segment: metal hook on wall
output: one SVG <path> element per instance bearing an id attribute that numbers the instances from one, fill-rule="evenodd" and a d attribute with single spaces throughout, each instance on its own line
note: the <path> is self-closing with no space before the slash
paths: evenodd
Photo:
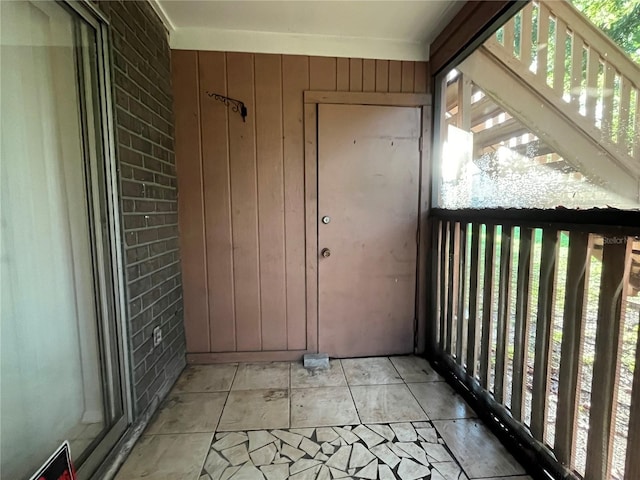
<path id="1" fill-rule="evenodd" d="M 207 95 L 223 103 L 227 106 L 230 106 L 233 112 L 239 112 L 244 122 L 246 122 L 246 117 L 248 112 L 245 104 L 241 101 L 215 93 L 211 93 L 207 91 Z"/>

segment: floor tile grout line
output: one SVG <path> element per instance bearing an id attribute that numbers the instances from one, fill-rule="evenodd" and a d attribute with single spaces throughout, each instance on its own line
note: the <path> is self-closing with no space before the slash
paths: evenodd
<path id="1" fill-rule="evenodd" d="M 349 381 L 343 366 L 341 358 L 340 361 L 339 359 L 340 365 L 343 370 L 343 372 L 349 393 L 349 394 L 351 398 L 358 418 L 359 424 L 363 424 L 362 418 L 361 418 L 355 398 L 351 389 L 351 385 Z"/>
<path id="2" fill-rule="evenodd" d="M 413 385 L 432 384 L 439 383 L 436 381 L 428 381 L 426 382 L 413 382 L 405 383 L 410 392 L 426 415 L 430 422 L 436 421 L 455 420 L 478 420 L 479 418 L 476 413 L 461 396 L 460 399 L 466 406 L 469 411 L 473 412 L 474 416 L 468 417 L 461 417 L 441 418 L 433 419 L 423 407 L 416 395 L 413 391 L 408 385 Z"/>
<path id="3" fill-rule="evenodd" d="M 457 464 L 460 469 L 467 477 L 467 478 L 471 478 L 464 469 L 461 464 L 457 457 L 453 452 L 444 439 L 439 430 L 438 430 L 433 422 L 433 419 L 429 415 L 416 396 L 409 386 L 409 383 L 405 379 L 400 373 L 391 359 L 387 357 L 394 368 L 398 373 L 402 379 L 406 387 L 409 391 L 411 395 L 416 401 L 421 410 L 423 411 L 429 422 L 433 427 L 444 443 L 443 444 L 453 460 Z M 412 383 L 431 383 L 429 382 L 409 382 Z"/>
<path id="4" fill-rule="evenodd" d="M 396 367 L 391 359 L 392 358 L 387 356 L 386 358 L 392 366 L 392 367 L 396 372 L 397 373 L 400 380 L 402 380 L 402 381 L 405 385 L 406 383 L 405 379 Z"/>
<path id="5" fill-rule="evenodd" d="M 405 385 L 407 389 L 410 393 L 412 397 L 413 397 L 420 408 L 424 413 L 428 420 L 431 422 L 432 420 L 425 408 L 422 405 L 417 397 L 407 383 L 405 381 Z"/>
<path id="6" fill-rule="evenodd" d="M 144 437 L 161 437 L 165 436 L 186 435 L 191 435 L 210 434 L 214 434 L 217 432 L 214 430 L 210 430 L 206 431 L 202 431 L 184 432 L 172 432 L 158 433 L 142 435 L 141 438 Z"/>
<path id="7" fill-rule="evenodd" d="M 345 385 L 345 386 L 349 387 L 349 383 L 347 379 L 347 378 L 342 361 L 341 359 L 336 359 L 340 367 L 340 370 L 342 374 L 342 378 L 344 379 Z"/>
<path id="8" fill-rule="evenodd" d="M 200 467 L 196 475 L 195 480 L 199 479 L 204 469 L 204 466 L 208 457 L 214 437 L 215 437 L 215 431 L 211 433 L 211 437 L 207 445 L 206 452 L 205 450 L 204 457 L 200 463 Z"/>
<path id="9" fill-rule="evenodd" d="M 345 372 L 345 378 L 349 386 L 363 387 L 378 386 L 382 386 L 399 385 L 405 383 L 403 378 L 388 357 L 381 356 L 379 357 L 360 357 L 346 360 L 354 360 L 377 359 L 385 359 L 391 364 L 393 369 L 399 374 L 397 379 L 401 381 L 391 382 L 366 383 L 361 384 L 357 383 L 349 383 L 348 377 Z"/>
<path id="10" fill-rule="evenodd" d="M 232 387 L 236 377 L 238 370 L 240 366 L 240 363 L 237 363 L 234 372 L 233 377 L 229 386 L 229 390 L 226 391 L 227 395 L 223 406 L 220 412 L 216 425 L 214 433 L 214 438 L 216 433 L 218 433 L 218 429 L 226 407 L 230 397 Z M 213 437 L 209 448 L 210 449 L 214 439 Z M 206 457 L 205 460 L 206 462 Z"/>
<path id="11" fill-rule="evenodd" d="M 466 475 L 468 479 L 473 479 L 464 468 L 461 462 L 447 443 L 444 437 L 440 431 L 436 426 L 432 420 L 431 423 L 439 436 L 442 438 L 444 446 L 452 458 L 459 467 L 462 472 Z M 470 419 L 456 419 L 454 420 L 442 420 L 445 421 L 468 420 Z M 439 421 L 441 420 L 436 420 Z"/>
<path id="12" fill-rule="evenodd" d="M 236 370 L 235 370 L 233 378 L 229 388 L 229 393 L 234 390 L 234 384 L 236 379 L 238 375 L 238 371 L 240 370 L 241 365 L 247 365 L 247 363 L 243 362 L 238 362 L 236 365 Z"/>
<path id="13" fill-rule="evenodd" d="M 442 435 L 433 422 L 434 421 L 429 415 L 416 396 L 409 386 L 409 385 L 405 380 L 404 382 L 406 387 L 421 409 L 423 411 L 429 422 L 433 427 L 444 443 L 443 444 L 450 455 L 460 469 L 469 479 L 471 478 L 463 467 L 461 463 L 451 449 L 447 444 Z M 413 383 L 433 383 L 431 382 L 410 382 Z M 458 420 L 459 419 L 452 419 L 447 421 Z"/>
<path id="14" fill-rule="evenodd" d="M 289 362 L 289 366 L 288 371 L 289 375 L 288 390 L 288 396 L 289 420 L 288 422 L 289 428 L 292 428 L 292 395 L 293 391 L 292 386 L 292 374 L 293 362 Z"/>
<path id="15" fill-rule="evenodd" d="M 414 398 L 431 423 L 434 419 L 430 417 L 428 413 L 423 407 L 416 395 L 413 391 L 408 385 L 421 384 L 429 384 L 439 382 L 436 380 L 431 381 L 427 380 L 422 382 L 410 382 L 404 381 L 404 383 L 407 387 L 411 394 Z M 455 418 L 435 419 L 436 420 L 463 420 L 470 419 L 478 417 L 463 417 L 459 418 Z M 465 403 L 465 405 L 475 413 L 463 398 L 459 398 Z"/>

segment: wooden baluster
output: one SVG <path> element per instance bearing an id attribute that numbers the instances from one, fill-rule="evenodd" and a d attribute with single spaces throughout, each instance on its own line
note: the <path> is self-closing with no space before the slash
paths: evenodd
<path id="1" fill-rule="evenodd" d="M 511 258 L 511 245 L 513 234 L 513 227 L 502 226 L 501 245 L 500 268 L 498 296 L 497 337 L 494 396 L 499 403 L 504 403 L 505 399 L 504 390 L 504 384 L 506 371 L 507 341 L 509 336 L 510 312 L 511 270 L 512 263 Z"/>
<path id="2" fill-rule="evenodd" d="M 587 68 L 586 95 L 586 100 L 585 104 L 586 110 L 586 117 L 591 120 L 595 120 L 597 102 L 600 97 L 598 89 L 598 81 L 600 62 L 599 54 L 593 49 L 589 47 L 588 51 Z"/>
<path id="3" fill-rule="evenodd" d="M 640 161 L 640 89 L 635 89 L 635 119 L 634 123 L 633 148 L 633 158 L 638 161 Z"/>
<path id="4" fill-rule="evenodd" d="M 612 65 L 605 61 L 604 72 L 603 104 L 602 111 L 602 128 L 603 138 L 606 140 L 612 140 L 612 132 L 614 91 L 615 71 Z"/>
<path id="5" fill-rule="evenodd" d="M 443 317 L 443 305 L 441 301 L 442 287 L 443 265 L 439 258 L 444 247 L 443 234 L 443 220 L 434 220 L 434 224 L 432 228 L 432 243 L 433 247 L 431 251 L 431 258 L 432 272 L 431 285 L 434 287 L 430 290 L 432 301 L 432 310 L 431 314 L 432 318 L 436 320 L 433 328 L 432 347 L 439 346 L 441 341 Z"/>
<path id="6" fill-rule="evenodd" d="M 449 236 L 450 222 L 442 222 L 442 230 L 441 234 L 442 248 L 440 252 L 440 266 L 441 270 L 440 281 L 440 297 L 441 313 L 440 322 L 441 320 L 440 348 L 443 352 L 445 350 L 446 340 L 449 334 L 446 327 L 447 323 L 448 301 L 448 270 L 449 266 L 448 262 L 449 258 L 448 252 L 449 248 Z"/>
<path id="7" fill-rule="evenodd" d="M 530 325 L 529 306 L 531 280 L 530 275 L 532 263 L 532 236 L 533 232 L 531 228 L 520 227 L 520 242 L 519 246 L 516 301 L 516 312 L 514 340 L 513 380 L 512 389 L 511 411 L 514 418 L 521 421 L 524 407 L 525 368 L 527 364 L 528 342 Z"/>
<path id="8" fill-rule="evenodd" d="M 443 88 L 444 92 L 444 96 L 446 103 L 441 103 L 446 106 L 446 112 L 451 113 L 455 108 L 455 114 L 457 114 L 459 110 L 459 104 L 458 87 L 459 77 L 454 82 Z"/>
<path id="9" fill-rule="evenodd" d="M 611 470 L 613 441 L 615 425 L 615 412 L 617 397 L 618 371 L 618 361 L 620 352 L 621 330 L 621 320 L 624 316 L 624 307 L 629 276 L 632 243 L 626 239 L 625 243 L 607 242 L 605 237 L 602 256 L 602 272 L 598 306 L 598 315 L 596 331 L 595 358 L 594 362 L 590 411 L 586 461 L 585 480 L 602 480 L 610 478 Z"/>
<path id="10" fill-rule="evenodd" d="M 580 108 L 580 98 L 582 91 L 583 54 L 584 44 L 583 39 L 574 31 L 572 35 L 571 66 L 570 95 L 571 99 L 570 103 L 577 112 Z"/>
<path id="11" fill-rule="evenodd" d="M 537 45 L 536 60 L 536 73 L 542 80 L 545 85 L 547 85 L 548 53 L 549 51 L 549 23 L 550 13 L 548 8 L 545 4 L 540 3 L 538 13 Z"/>
<path id="12" fill-rule="evenodd" d="M 458 268 L 458 278 L 457 314 L 456 350 L 456 360 L 459 365 L 463 365 L 463 353 L 464 349 L 466 325 L 465 310 L 465 286 L 466 258 L 467 243 L 466 240 L 467 224 L 462 222 L 459 226 L 459 236 L 458 251 L 459 255 Z"/>
<path id="13" fill-rule="evenodd" d="M 515 19 L 513 18 L 508 21 L 508 22 L 504 24 L 503 38 L 504 42 L 504 46 L 510 56 L 514 56 L 515 44 L 514 27 L 515 23 Z"/>
<path id="14" fill-rule="evenodd" d="M 560 97 L 562 98 L 564 91 L 565 61 L 566 53 L 566 40 L 567 30 L 566 23 L 560 19 L 556 17 L 554 41 L 555 45 L 554 60 L 553 88 Z"/>
<path id="15" fill-rule="evenodd" d="M 626 77 L 621 76 L 620 96 L 618 120 L 617 143 L 622 151 L 624 153 L 629 154 L 629 137 L 630 115 L 630 105 L 631 83 Z"/>
<path id="16" fill-rule="evenodd" d="M 493 322 L 493 276 L 495 256 L 495 243 L 496 225 L 486 225 L 485 246 L 484 271 L 484 277 L 482 299 L 483 304 L 482 327 L 481 353 L 480 364 L 480 381 L 484 389 L 488 389 L 489 383 L 490 359 Z"/>
<path id="17" fill-rule="evenodd" d="M 457 314 L 457 290 L 458 284 L 457 280 L 458 274 L 458 249 L 457 249 L 459 238 L 459 224 L 450 222 L 449 227 L 448 274 L 448 290 L 447 313 L 447 325 L 446 323 L 447 335 L 445 349 L 446 353 L 452 354 L 454 320 Z"/>
<path id="18" fill-rule="evenodd" d="M 520 57 L 521 62 L 525 65 L 527 69 L 531 66 L 532 59 L 531 55 L 532 51 L 532 33 L 533 21 L 532 17 L 533 9 L 533 5 L 530 1 L 521 11 Z"/>
<path id="19" fill-rule="evenodd" d="M 584 331 L 583 320 L 587 301 L 586 288 L 588 284 L 591 251 L 593 244 L 588 233 L 580 232 L 571 232 L 570 236 L 567 266 L 561 352 L 559 372 L 558 401 L 554 446 L 554 450 L 560 462 L 569 466 L 573 466 L 573 455 L 576 438 L 577 404 L 581 388 L 580 375 L 582 356 L 582 348 Z"/>
<path id="20" fill-rule="evenodd" d="M 461 74 L 458 80 L 458 112 L 456 116 L 456 126 L 461 129 L 468 132 L 471 130 L 471 107 L 472 85 L 471 80 L 467 77 Z"/>
<path id="21" fill-rule="evenodd" d="M 637 453 L 640 452 L 640 335 L 638 335 L 636 344 L 635 361 L 635 366 L 632 389 L 630 408 L 630 416 L 629 420 L 627 444 L 626 450 L 625 477 L 631 479 L 635 479 L 640 478 L 640 455 Z"/>
<path id="22" fill-rule="evenodd" d="M 443 224 L 442 240 L 443 238 L 443 247 L 440 253 L 441 255 L 440 261 L 442 272 L 440 280 L 441 281 L 440 294 L 440 300 L 442 308 L 441 325 L 441 333 L 440 350 L 447 352 L 447 344 L 450 344 L 449 316 L 450 310 L 450 296 L 449 281 L 451 277 L 450 270 L 451 265 L 449 255 L 451 232 L 451 222 L 447 222 Z"/>
<path id="23" fill-rule="evenodd" d="M 452 299 L 451 301 L 453 305 L 452 310 L 451 342 L 450 353 L 452 356 L 457 354 L 457 345 L 459 340 L 458 335 L 458 325 L 460 321 L 460 312 L 459 308 L 460 304 L 459 299 L 459 293 L 461 288 L 460 279 L 460 262 L 462 253 L 461 250 L 461 224 L 457 221 L 454 225 L 454 247 L 452 260 L 453 262 L 453 282 Z"/>
<path id="24" fill-rule="evenodd" d="M 550 340 L 552 327 L 555 291 L 555 275 L 558 252 L 558 243 L 559 231 L 544 229 L 543 234 L 539 285 L 535 345 L 535 351 L 531 413 L 531 431 L 534 437 L 541 441 L 545 441 L 546 422 L 548 407 L 550 348 Z"/>
<path id="25" fill-rule="evenodd" d="M 478 346 L 478 299 L 479 269 L 479 264 L 480 244 L 479 240 L 480 234 L 480 224 L 472 223 L 471 240 L 470 267 L 469 298 L 469 308 L 468 331 L 466 367 L 468 375 L 475 377 L 477 368 Z"/>
<path id="26" fill-rule="evenodd" d="M 504 29 L 505 28 L 501 27 L 496 30 L 496 31 L 488 40 L 487 38 L 487 42 L 493 42 L 497 45 L 503 46 L 503 44 L 501 41 L 499 36 Z M 501 38 L 504 40 L 504 37 Z"/>

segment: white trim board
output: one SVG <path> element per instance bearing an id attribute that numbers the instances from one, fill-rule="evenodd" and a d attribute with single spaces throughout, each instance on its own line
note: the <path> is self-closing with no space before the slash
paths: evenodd
<path id="1" fill-rule="evenodd" d="M 147 0 L 150 5 L 155 12 L 158 16 L 165 27 L 170 33 L 174 31 L 176 27 L 175 26 L 158 0 Z"/>
<path id="2" fill-rule="evenodd" d="M 267 53 L 359 58 L 416 61 L 429 61 L 429 46 L 416 42 L 387 39 L 305 34 L 200 28 L 173 28 L 170 37 L 170 48 L 180 50 L 207 50 L 237 52 Z"/>

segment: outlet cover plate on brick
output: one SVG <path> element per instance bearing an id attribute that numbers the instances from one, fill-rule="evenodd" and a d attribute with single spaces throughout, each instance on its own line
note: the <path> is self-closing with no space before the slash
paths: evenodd
<path id="1" fill-rule="evenodd" d="M 162 339 L 162 331 L 160 327 L 155 327 L 153 331 L 153 335 L 154 347 L 158 346 L 161 343 Z"/>

